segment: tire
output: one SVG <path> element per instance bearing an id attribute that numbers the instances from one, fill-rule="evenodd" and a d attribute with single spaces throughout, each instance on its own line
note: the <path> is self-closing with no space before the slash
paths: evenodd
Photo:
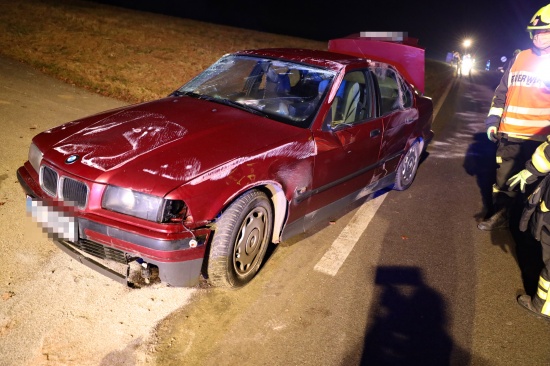
<path id="1" fill-rule="evenodd" d="M 413 182 L 416 175 L 419 163 L 420 157 L 420 148 L 418 143 L 414 143 L 409 149 L 405 155 L 400 163 L 396 172 L 394 187 L 395 190 L 401 191 L 405 190 L 409 188 Z"/>
<path id="2" fill-rule="evenodd" d="M 237 199 L 224 211 L 217 223 L 210 248 L 207 269 L 208 282 L 213 286 L 224 288 L 238 288 L 251 281 L 258 271 L 263 261 L 267 249 L 271 241 L 273 226 L 273 216 L 270 201 L 264 193 L 256 190 L 252 190 L 244 194 Z"/>

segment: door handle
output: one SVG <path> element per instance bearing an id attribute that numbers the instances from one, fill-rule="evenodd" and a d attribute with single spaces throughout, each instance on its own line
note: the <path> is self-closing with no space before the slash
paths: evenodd
<path id="1" fill-rule="evenodd" d="M 373 138 L 379 135 L 380 133 L 380 129 L 375 129 L 370 132 L 370 137 Z"/>

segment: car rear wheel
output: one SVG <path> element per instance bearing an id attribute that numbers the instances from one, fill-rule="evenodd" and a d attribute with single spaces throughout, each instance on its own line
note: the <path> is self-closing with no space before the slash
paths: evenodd
<path id="1" fill-rule="evenodd" d="M 273 219 L 272 211 L 269 199 L 263 192 L 253 190 L 246 193 L 233 202 L 223 213 L 217 223 L 210 249 L 207 270 L 208 280 L 211 285 L 218 287 L 233 288 L 242 286 L 249 282 L 257 273 L 262 263 L 272 235 Z"/>
<path id="2" fill-rule="evenodd" d="M 394 189 L 400 191 L 405 190 L 410 187 L 414 180 L 417 170 L 420 158 L 420 147 L 418 143 L 414 143 L 409 149 L 404 157 L 398 167 L 396 176 L 395 180 Z"/>

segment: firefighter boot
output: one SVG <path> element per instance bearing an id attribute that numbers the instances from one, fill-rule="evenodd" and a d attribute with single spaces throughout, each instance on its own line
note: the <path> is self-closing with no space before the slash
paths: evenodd
<path id="1" fill-rule="evenodd" d="M 550 287 L 550 281 L 545 280 L 541 275 L 539 279 L 537 294 L 532 297 L 528 295 L 522 295 L 517 298 L 517 302 L 523 308 L 529 311 L 533 314 L 550 322 L 550 299 L 548 295 L 548 291 Z"/>
<path id="2" fill-rule="evenodd" d="M 478 229 L 486 231 L 490 231 L 500 229 L 509 228 L 509 220 L 508 211 L 506 208 L 502 208 L 490 217 L 486 219 L 478 224 Z"/>

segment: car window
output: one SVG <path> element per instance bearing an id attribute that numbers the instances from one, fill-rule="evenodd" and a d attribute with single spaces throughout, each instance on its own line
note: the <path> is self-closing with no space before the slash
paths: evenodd
<path id="1" fill-rule="evenodd" d="M 332 103 L 330 111 L 325 122 L 333 128 L 343 125 L 352 125 L 370 118 L 374 117 L 374 101 L 373 84 L 369 73 L 363 70 L 349 72 L 345 75 L 341 84 Z"/>
<path id="2" fill-rule="evenodd" d="M 386 67 L 376 67 L 374 71 L 375 76 L 376 76 L 380 92 L 380 114 L 383 115 L 401 109 L 412 107 L 412 92 L 408 86 L 393 69 Z"/>
<path id="3" fill-rule="evenodd" d="M 332 71 L 303 64 L 280 60 L 248 56 L 227 55 L 178 90 L 176 95 L 184 94 L 221 103 L 239 107 L 252 112 L 256 111 L 270 118 L 302 127 L 308 127 L 315 115 L 336 73 Z"/>
<path id="4" fill-rule="evenodd" d="M 400 78 L 399 81 L 401 89 L 402 95 L 401 93 L 402 99 L 402 107 L 405 108 L 410 108 L 412 107 L 413 99 L 413 93 L 410 87 Z"/>

